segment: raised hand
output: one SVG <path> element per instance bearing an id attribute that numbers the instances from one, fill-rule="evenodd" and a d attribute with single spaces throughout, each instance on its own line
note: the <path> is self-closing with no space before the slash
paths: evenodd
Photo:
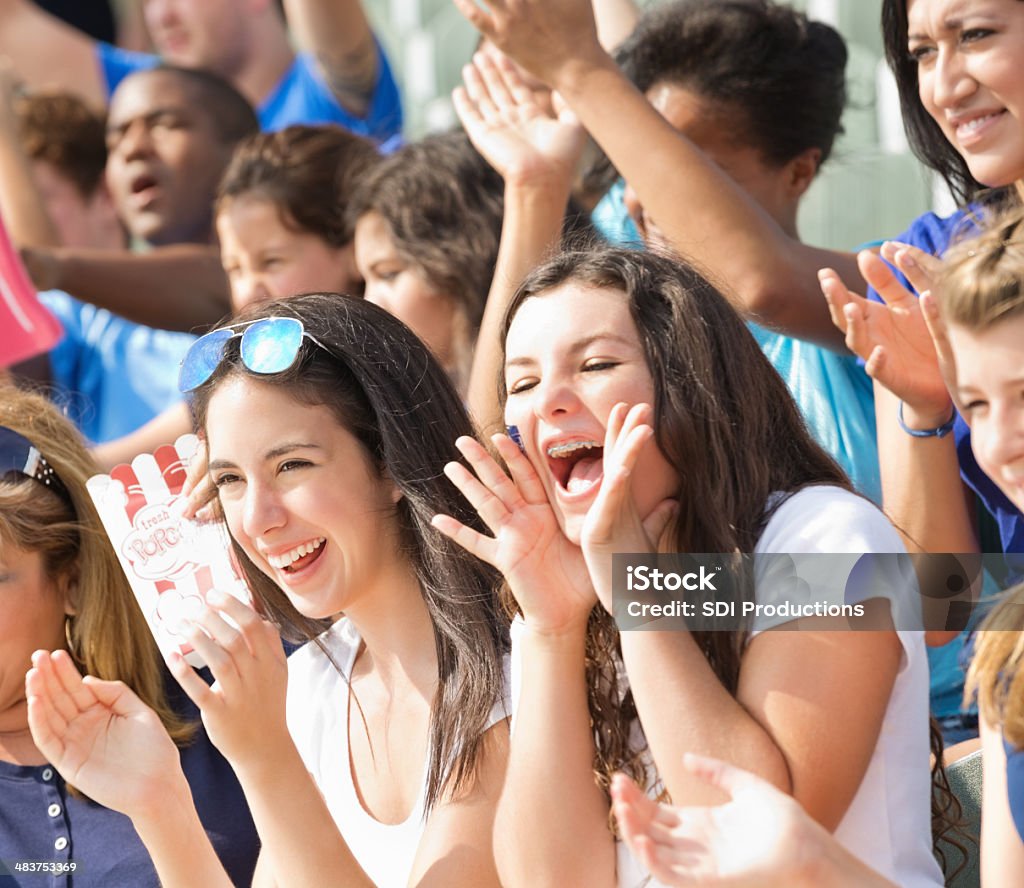
<path id="1" fill-rule="evenodd" d="M 667 885 L 686 886 L 698 884 L 712 888 L 762 888 L 769 885 L 792 886 L 807 884 L 804 879 L 824 841 L 829 841 L 824 830 L 806 814 L 797 802 L 762 779 L 726 763 L 686 753 L 683 763 L 686 770 L 728 793 L 733 800 L 718 807 L 677 807 L 653 802 L 630 778 L 618 773 L 612 783 L 613 810 L 625 842 L 654 878 Z"/>
<path id="2" fill-rule="evenodd" d="M 528 625 L 542 632 L 558 632 L 585 621 L 596 601 L 581 551 L 564 536 L 553 513 L 540 480 L 527 458 L 506 435 L 500 434 L 491 438 L 512 474 L 508 476 L 481 445 L 471 437 L 460 437 L 455 444 L 477 474 L 472 473 L 460 463 L 452 462 L 445 465 L 445 473 L 476 510 L 494 536 L 484 536 L 448 515 L 436 515 L 432 522 L 435 527 L 471 553 L 492 565 L 504 575 Z"/>
<path id="3" fill-rule="evenodd" d="M 552 179 L 559 182 L 571 180 L 586 141 L 586 134 L 575 115 L 561 102 L 556 112 L 549 103 L 547 107 L 540 102 L 536 93 L 525 84 L 515 67 L 502 53 L 480 51 L 463 70 L 464 86 L 456 88 L 452 95 L 455 109 L 468 135 L 477 149 L 506 181 L 521 184 L 543 183 Z"/>
<path id="4" fill-rule="evenodd" d="M 66 652 L 37 651 L 32 658 L 33 667 L 26 676 L 29 723 L 35 745 L 61 775 L 93 800 L 134 819 L 154 815 L 184 783 L 178 751 L 157 715 L 121 682 L 102 681 L 91 676 L 82 678 Z"/>
<path id="5" fill-rule="evenodd" d="M 207 445 L 205 439 L 201 439 L 186 468 L 186 477 L 181 494 L 186 497 L 187 503 L 183 513 L 184 517 L 201 521 L 216 520 L 216 508 L 213 502 L 216 496 L 216 490 L 209 475 L 209 461 Z"/>
<path id="6" fill-rule="evenodd" d="M 942 418 L 937 421 L 942 423 L 950 415 L 951 403 L 933 343 L 918 298 L 903 286 L 884 262 L 871 251 L 862 251 L 858 256 L 858 264 L 864 278 L 885 299 L 884 303 L 873 302 L 847 289 L 834 270 L 826 268 L 819 271 L 819 279 L 834 324 L 845 333 L 847 346 L 865 361 L 865 372 L 918 413 Z M 921 283 L 932 280 L 932 273 L 919 271 L 914 274 Z"/>
<path id="7" fill-rule="evenodd" d="M 607 56 L 599 43 L 591 0 L 485 0 L 479 3 L 474 0 L 452 0 L 462 15 L 493 44 L 532 74 L 554 88 L 558 87 L 559 78 L 576 60 L 600 58 Z"/>
<path id="8" fill-rule="evenodd" d="M 599 492 L 585 519 L 581 534 L 581 546 L 594 587 L 603 606 L 612 613 L 612 554 L 656 552 L 660 538 L 677 507 L 675 499 L 665 499 L 646 517 L 638 513 L 632 492 L 633 471 L 642 452 L 650 444 L 654 433 L 650 423 L 654 414 L 650 405 L 642 403 L 629 406 L 621 402 L 612 409 L 607 423 L 603 453 L 603 475 Z"/>
<path id="9" fill-rule="evenodd" d="M 173 675 L 198 708 L 210 739 L 236 770 L 252 765 L 259 767 L 271 762 L 275 750 L 290 742 L 286 724 L 285 703 L 287 684 L 287 663 L 277 630 L 248 606 L 229 595 L 212 592 L 207 595 L 208 608 L 183 634 L 207 664 L 216 681 L 211 687 L 175 652 L 167 661 Z"/>

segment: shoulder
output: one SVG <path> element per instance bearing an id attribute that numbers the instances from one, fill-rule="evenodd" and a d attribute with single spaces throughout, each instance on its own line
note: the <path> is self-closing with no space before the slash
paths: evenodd
<path id="1" fill-rule="evenodd" d="M 842 488 L 829 485 L 816 485 L 801 489 L 775 505 L 770 518 L 755 548 L 756 553 L 825 553 L 904 552 L 905 548 L 895 528 L 878 508 L 867 499 Z"/>
<path id="2" fill-rule="evenodd" d="M 159 62 L 159 58 L 155 55 L 127 50 L 102 41 L 97 41 L 95 45 L 96 55 L 105 83 L 108 100 L 123 79 L 133 73 L 155 67 Z"/>
<path id="3" fill-rule="evenodd" d="M 898 241 L 910 244 L 935 255 L 944 253 L 952 241 L 975 229 L 976 211 L 967 208 L 958 210 L 947 216 L 940 216 L 932 212 L 923 214 L 913 221 L 906 231 L 894 239 Z"/>
<path id="4" fill-rule="evenodd" d="M 289 693 L 293 684 L 318 681 L 333 678 L 344 679 L 349 673 L 360 643 L 359 635 L 349 620 L 342 618 L 316 639 L 305 644 L 288 657 Z"/>

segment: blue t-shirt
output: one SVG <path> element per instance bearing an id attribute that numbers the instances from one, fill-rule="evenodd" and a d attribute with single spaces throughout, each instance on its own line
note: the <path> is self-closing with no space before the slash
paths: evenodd
<path id="1" fill-rule="evenodd" d="M 813 437 L 842 467 L 858 492 L 881 505 L 881 491 L 872 382 L 853 355 L 842 355 L 819 346 L 748 322 L 748 328 L 789 389 Z"/>
<path id="2" fill-rule="evenodd" d="M 766 356 L 785 382 L 813 437 L 844 469 L 857 491 L 879 504 L 881 500 L 873 390 L 871 381 L 852 355 L 842 355 L 808 342 L 790 337 L 748 321 L 748 327 Z M 624 185 L 620 180 L 604 197 L 592 214 L 592 220 L 609 241 L 626 246 L 637 246 L 643 244 L 623 203 Z"/>
<path id="3" fill-rule="evenodd" d="M 40 300 L 59 320 L 65 331 L 64 337 L 50 353 L 51 374 L 56 396 L 86 438 L 93 443 L 104 443 L 134 431 L 182 399 L 177 384 L 178 366 L 195 338 L 190 334 L 159 330 L 134 323 L 106 310 L 80 301 L 61 291 L 40 293 Z"/>
<path id="4" fill-rule="evenodd" d="M 364 118 L 357 117 L 342 107 L 323 78 L 313 57 L 306 53 L 299 53 L 280 82 L 263 101 L 257 111 L 261 128 L 265 131 L 280 130 L 292 124 L 337 124 L 352 132 L 383 143 L 400 134 L 402 125 L 402 112 L 399 92 L 386 56 L 378 42 L 378 79 L 368 112 Z M 159 56 L 125 50 L 102 42 L 96 42 L 96 53 L 106 85 L 108 100 L 123 78 L 137 71 L 151 68 L 160 63 Z"/>
<path id="5" fill-rule="evenodd" d="M 997 522 L 1003 551 L 1009 553 L 1024 553 L 1024 517 L 987 475 L 978 466 L 971 448 L 970 430 L 961 416 L 957 415 L 953 430 L 962 479 L 976 494 Z M 917 218 L 908 229 L 894 240 L 915 246 L 935 256 L 942 256 L 953 241 L 969 236 L 977 230 L 970 212 L 961 209 L 945 219 L 929 212 Z M 884 301 L 873 288 L 868 288 L 868 298 L 880 302 Z M 908 288 L 912 289 L 904 276 L 894 269 L 897 276 Z"/>
<path id="6" fill-rule="evenodd" d="M 0 875 L 0 888 L 134 888 L 160 888 L 155 869 L 129 818 L 80 796 L 71 796 L 58 772 L 48 765 L 33 767 L 0 762 L 0 859 L 10 868 L 15 861 L 37 861 L 76 865 L 75 873 Z M 180 750 L 182 768 L 189 783 L 199 817 L 233 884 L 250 886 L 260 844 L 243 792 L 231 767 L 210 742 L 200 722 L 194 740 Z M 171 706 L 189 720 L 200 721 L 197 709 L 181 692 L 169 689 Z"/>

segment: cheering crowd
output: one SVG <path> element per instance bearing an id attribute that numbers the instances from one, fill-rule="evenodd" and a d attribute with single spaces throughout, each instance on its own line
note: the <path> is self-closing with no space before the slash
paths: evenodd
<path id="1" fill-rule="evenodd" d="M 835 29 L 773 0 L 616 0 L 451 0 L 480 36 L 452 98 L 460 127 L 404 141 L 397 80 L 358 0 L 139 0 L 156 56 L 96 39 L 25 0 L 0 0 L 0 214 L 43 304 L 64 330 L 53 349 L 0 371 L 0 886 L 465 886 L 943 886 L 979 862 L 982 888 L 1024 885 L 1024 592 L 1016 589 L 1024 532 L 1024 4 L 1021 0 L 882 0 L 880 28 L 913 153 L 948 186 L 960 209 L 908 219 L 905 232 L 854 254 L 802 243 L 798 208 L 842 131 L 848 49 Z M 223 526 L 250 600 L 216 591 L 175 629 L 205 665 L 159 651 L 86 484 L 89 478 L 195 431 L 202 440 L 186 484 L 187 514 Z M 802 587 L 813 600 L 856 600 L 866 621 L 817 616 L 724 626 L 621 623 L 621 554 L 717 553 L 719 559 L 821 557 L 828 566 Z M 983 773 L 980 837 L 965 820 L 946 770 L 980 754 Z M 907 619 L 908 586 L 924 601 L 964 592 L 972 604 L 962 620 Z M 799 586 L 755 567 L 742 588 L 748 601 L 777 605 Z"/>

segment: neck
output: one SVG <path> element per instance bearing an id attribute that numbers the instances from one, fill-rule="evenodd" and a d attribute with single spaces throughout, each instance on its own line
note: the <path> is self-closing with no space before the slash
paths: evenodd
<path id="1" fill-rule="evenodd" d="M 26 700 L 21 700 L 0 714 L 0 760 L 18 765 L 37 766 L 45 763 L 46 759 L 36 747 L 28 725 Z"/>
<path id="2" fill-rule="evenodd" d="M 437 661 L 433 628 L 418 580 L 407 562 L 401 561 L 383 575 L 373 592 L 363 598 L 359 605 L 346 612 L 361 637 L 364 648 L 359 658 L 358 671 L 375 673 L 382 683 L 389 686 L 411 683 L 422 688 L 432 688 L 437 678 Z"/>

